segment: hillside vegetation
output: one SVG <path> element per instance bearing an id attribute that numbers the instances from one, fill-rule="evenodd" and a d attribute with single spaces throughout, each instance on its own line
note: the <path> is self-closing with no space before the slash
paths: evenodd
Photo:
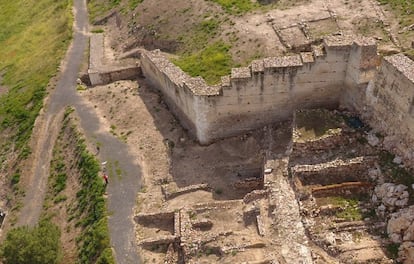
<path id="1" fill-rule="evenodd" d="M 110 26 L 104 30 L 114 40 L 111 44 L 114 48 L 124 51 L 140 46 L 149 49 L 160 49 L 172 55 L 172 61 L 191 76 L 202 76 L 210 85 L 220 82 L 221 76 L 229 74 L 232 67 L 246 66 L 254 59 L 277 56 L 292 52 L 289 48 L 285 49 L 269 25 L 275 25 L 279 27 L 285 25 L 293 25 L 301 20 L 295 19 L 296 10 L 304 9 L 303 14 L 303 19 L 308 21 L 315 38 L 320 38 L 340 31 L 349 32 L 377 38 L 380 45 L 388 51 L 391 41 L 385 28 L 387 23 L 380 22 L 371 16 L 376 14 L 374 9 L 363 10 L 373 5 L 362 1 L 334 1 L 328 5 L 337 12 L 341 22 L 333 23 L 328 21 L 312 24 L 313 19 L 320 19 L 312 11 L 308 1 L 300 0 L 289 1 L 285 0 L 274 1 L 230 0 L 201 0 L 197 1 L 169 0 L 160 1 L 142 0 L 90 0 L 88 5 L 90 9 L 91 24 L 97 22 L 100 31 L 104 26 Z M 393 12 L 387 12 L 387 17 L 400 42 L 402 50 L 408 54 L 412 53 L 411 42 L 414 30 L 404 30 L 400 33 L 402 29 L 414 23 L 413 17 L 414 0 L 377 0 L 385 9 Z M 354 8 L 359 15 L 355 17 L 345 12 L 343 8 Z M 325 9 L 316 3 L 314 9 L 321 10 Z M 280 12 L 286 13 L 285 17 L 281 20 Z M 336 24 L 341 24 L 344 28 L 338 29 Z M 369 10 L 370 16 L 364 15 Z M 283 38 L 289 38 L 289 33 Z M 299 36 L 290 36 L 294 39 Z M 276 21 L 271 17 L 277 17 Z"/>
<path id="2" fill-rule="evenodd" d="M 58 226 L 62 234 L 63 258 L 71 263 L 114 263 L 110 246 L 107 216 L 106 201 L 103 197 L 105 191 L 105 187 L 99 175 L 100 167 L 95 155 L 89 152 L 85 143 L 85 139 L 78 126 L 72 109 L 68 108 L 65 113 L 61 130 L 53 150 L 53 158 L 51 162 L 51 169 L 46 197 L 43 208 L 43 218 L 49 219 Z"/>
<path id="3" fill-rule="evenodd" d="M 31 151 L 28 146 L 34 123 L 43 105 L 43 100 L 47 92 L 47 86 L 50 79 L 56 74 L 58 66 L 67 48 L 71 38 L 72 18 L 71 9 L 73 1 L 67 0 L 58 1 L 50 0 L 18 0 L 14 1 L 0 0 L 0 78 L 1 82 L 0 107 L 0 158 L 2 174 L 8 177 L 7 181 L 12 185 L 16 194 L 20 192 L 18 186 L 20 175 L 19 162 L 27 158 Z M 8 194 L 8 202 L 18 208 L 12 197 Z"/>

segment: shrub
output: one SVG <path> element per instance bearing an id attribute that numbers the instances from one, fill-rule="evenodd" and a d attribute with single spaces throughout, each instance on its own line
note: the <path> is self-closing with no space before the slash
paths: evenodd
<path id="1" fill-rule="evenodd" d="M 58 227 L 47 220 L 43 220 L 36 227 L 32 228 L 27 227 L 27 226 L 15 228 L 9 231 L 3 244 L 2 243 L 0 253 L 4 264 L 42 264 L 47 263 L 54 264 L 59 263 L 61 257 L 60 236 L 60 232 Z"/>

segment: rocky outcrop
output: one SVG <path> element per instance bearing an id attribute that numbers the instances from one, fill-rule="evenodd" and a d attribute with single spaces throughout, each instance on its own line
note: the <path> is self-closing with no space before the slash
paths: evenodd
<path id="1" fill-rule="evenodd" d="M 392 242 L 401 244 L 399 248 L 398 256 L 400 261 L 405 264 L 414 263 L 414 206 L 410 206 L 392 214 L 387 226 L 387 232 Z"/>
<path id="2" fill-rule="evenodd" d="M 399 208 L 403 208 L 407 205 L 409 198 L 409 194 L 407 190 L 407 186 L 400 184 L 389 183 L 385 183 L 376 187 L 372 196 L 372 202 L 375 204 L 380 204 L 376 211 L 379 216 L 384 216 L 386 212 L 392 212 Z"/>

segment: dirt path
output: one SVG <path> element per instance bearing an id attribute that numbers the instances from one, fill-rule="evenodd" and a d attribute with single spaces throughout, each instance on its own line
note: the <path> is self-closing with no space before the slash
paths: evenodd
<path id="1" fill-rule="evenodd" d="M 112 172 L 117 177 L 111 177 L 108 192 L 109 227 L 111 242 L 115 255 L 116 262 L 121 264 L 140 263 L 136 250 L 133 220 L 132 220 L 136 197 L 140 184 L 140 169 L 138 164 L 128 152 L 127 145 L 103 129 L 94 109 L 76 93 L 76 80 L 88 41 L 88 18 L 85 0 L 74 0 L 75 25 L 73 42 L 67 53 L 62 65 L 63 69 L 56 87 L 45 108 L 45 112 L 41 114 L 37 122 L 33 137 L 37 139 L 33 143 L 33 164 L 27 186 L 32 186 L 26 192 L 25 201 L 18 220 L 18 226 L 26 225 L 35 226 L 40 216 L 45 194 L 53 146 L 59 130 L 59 126 L 62 114 L 66 106 L 70 105 L 74 106 L 79 115 L 82 128 L 89 140 L 99 142 L 100 150 L 98 158 L 109 161 L 108 165 L 113 163 Z"/>
<path id="2" fill-rule="evenodd" d="M 53 145 L 59 129 L 59 125 L 65 106 L 75 101 L 76 95 L 75 91 L 76 81 L 83 55 L 87 42 L 87 36 L 85 33 L 88 27 L 87 12 L 85 5 L 82 0 L 74 1 L 75 27 L 73 42 L 67 53 L 62 66 L 63 69 L 54 91 L 49 99 L 49 103 L 46 104 L 44 111 L 36 122 L 36 128 L 33 134 L 35 141 L 33 144 L 34 153 L 33 158 L 33 163 L 27 186 L 32 187 L 26 191 L 24 205 L 21 211 L 18 222 L 18 226 L 25 225 L 34 226 L 37 222 L 41 213 L 46 187 Z"/>

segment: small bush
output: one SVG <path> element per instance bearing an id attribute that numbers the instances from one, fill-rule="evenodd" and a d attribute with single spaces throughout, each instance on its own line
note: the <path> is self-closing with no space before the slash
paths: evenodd
<path id="1" fill-rule="evenodd" d="M 396 243 L 390 243 L 392 244 L 388 244 L 386 248 L 387 248 L 387 251 L 389 255 L 392 259 L 396 259 L 398 257 L 398 253 L 400 244 Z"/>
<path id="2" fill-rule="evenodd" d="M 20 176 L 22 176 L 18 173 L 16 173 L 12 176 L 11 183 L 13 185 L 14 185 L 18 184 L 20 180 Z"/>
<path id="3" fill-rule="evenodd" d="M 61 258 L 60 232 L 58 227 L 47 220 L 42 220 L 37 227 L 31 228 L 27 227 L 27 226 L 15 228 L 9 231 L 3 244 L 2 243 L 0 253 L 4 264 L 42 264 L 46 263 L 55 264 L 59 263 Z"/>

